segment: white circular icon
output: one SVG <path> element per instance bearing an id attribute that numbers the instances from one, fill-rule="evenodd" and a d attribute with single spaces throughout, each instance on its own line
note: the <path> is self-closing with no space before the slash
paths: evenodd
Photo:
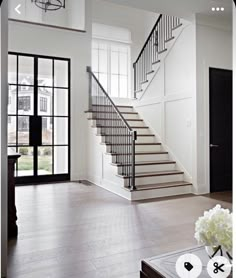
<path id="1" fill-rule="evenodd" d="M 199 277 L 202 271 L 202 263 L 200 259 L 195 255 L 191 254 L 185 254 L 181 256 L 180 256 L 176 262 L 176 271 L 179 277 L 184 278 L 195 278 Z"/>
<path id="2" fill-rule="evenodd" d="M 207 265 L 207 271 L 210 277 L 215 278 L 225 278 L 229 276 L 230 275 L 232 266 L 228 260 L 228 259 L 222 256 L 216 256 L 209 261 Z"/>

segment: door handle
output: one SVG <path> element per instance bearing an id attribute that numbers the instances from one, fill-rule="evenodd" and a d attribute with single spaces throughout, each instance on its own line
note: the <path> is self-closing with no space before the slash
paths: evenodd
<path id="1" fill-rule="evenodd" d="M 210 144 L 210 148 L 218 148 L 219 146 L 220 145 Z"/>

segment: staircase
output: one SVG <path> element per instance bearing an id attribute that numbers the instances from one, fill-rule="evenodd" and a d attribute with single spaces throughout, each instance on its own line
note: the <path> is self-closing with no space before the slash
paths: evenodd
<path id="1" fill-rule="evenodd" d="M 168 54 L 167 53 L 170 46 L 174 39 L 179 35 L 182 24 L 179 18 L 173 16 L 163 15 L 161 14 L 158 19 L 146 41 L 136 60 L 133 65 L 134 71 L 134 99 L 141 98 L 142 95 L 158 70 L 163 57 Z"/>
<path id="2" fill-rule="evenodd" d="M 136 200 L 187 194 L 192 192 L 192 185 L 183 172 L 158 140 L 156 135 L 152 132 L 132 106 L 116 106 L 104 89 L 92 71 L 88 66 L 87 71 L 89 75 L 90 84 L 89 97 L 89 109 L 86 113 L 90 124 L 90 138 L 94 137 L 92 145 L 99 145 L 100 149 L 94 149 L 93 159 L 97 160 L 97 153 L 102 153 L 101 166 L 101 176 L 97 179 L 91 172 L 87 180 L 130 200 Z M 170 41 L 174 39 L 174 32 L 182 25 L 178 18 L 164 15 L 160 15 L 134 65 L 134 95 L 136 99 L 143 91 L 161 60 L 161 55 L 167 51 L 167 46 Z"/>
<path id="3" fill-rule="evenodd" d="M 100 185 L 111 191 L 131 200 L 135 200 L 175 195 L 191 193 L 191 182 L 185 180 L 184 172 L 178 168 L 175 161 L 171 160 L 168 153 L 150 130 L 138 113 L 130 106 L 115 106 L 107 94 L 103 97 L 105 91 L 90 69 L 88 69 L 90 76 L 92 77 L 90 109 L 86 113 L 91 126 L 94 130 L 93 134 L 100 139 L 98 141 L 106 157 L 104 161 L 104 166 L 109 173 L 105 180 L 111 180 L 111 184 L 106 186 Z"/>

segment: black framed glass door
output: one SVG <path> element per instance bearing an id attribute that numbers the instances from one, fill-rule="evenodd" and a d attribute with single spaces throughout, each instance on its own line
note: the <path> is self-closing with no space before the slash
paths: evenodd
<path id="1" fill-rule="evenodd" d="M 9 87 L 8 110 L 8 147 L 21 154 L 21 158 L 17 162 L 15 174 L 16 179 L 16 183 L 21 184 L 36 182 L 44 182 L 70 180 L 70 59 L 52 57 L 9 52 Z"/>

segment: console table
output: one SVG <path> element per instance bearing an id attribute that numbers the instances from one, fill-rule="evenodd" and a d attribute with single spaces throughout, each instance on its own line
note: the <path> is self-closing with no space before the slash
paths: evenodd
<path id="1" fill-rule="evenodd" d="M 165 254 L 148 259 L 142 260 L 141 265 L 140 278 L 174 278 L 178 277 L 178 276 L 175 270 L 175 265 L 178 258 L 182 255 L 189 253 L 193 254 L 197 256 L 201 259 L 203 266 L 202 272 L 200 277 L 203 278 L 209 278 L 209 276 L 207 272 L 207 264 L 209 260 L 209 258 L 205 250 L 205 247 L 193 247 L 195 248 L 191 248 L 183 250 Z M 228 277 L 232 277 L 232 274 L 231 276 Z"/>
<path id="2" fill-rule="evenodd" d="M 20 156 L 20 154 L 9 151 L 8 154 L 8 238 L 17 237 L 18 231 L 17 225 L 16 223 L 17 219 L 17 215 L 15 201 L 15 179 L 14 175 L 15 165 L 17 160 Z"/>

